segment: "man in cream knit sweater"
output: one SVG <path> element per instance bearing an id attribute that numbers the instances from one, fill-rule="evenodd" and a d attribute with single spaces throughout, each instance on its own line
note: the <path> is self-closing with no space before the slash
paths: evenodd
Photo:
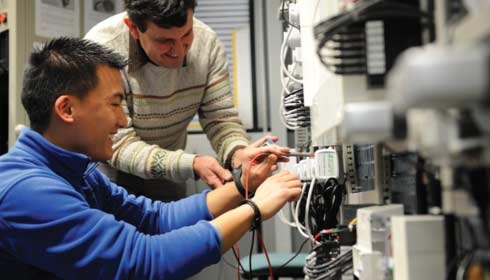
<path id="1" fill-rule="evenodd" d="M 180 198 L 185 195 L 185 180 L 189 178 L 200 178 L 212 188 L 220 187 L 224 181 L 232 179 L 230 171 L 222 167 L 221 163 L 230 170 L 232 162 L 240 162 L 240 158 L 249 142 L 246 132 L 234 107 L 230 88 L 226 58 L 223 46 L 214 31 L 193 16 L 196 0 L 125 0 L 126 11 L 106 19 L 91 29 L 84 37 L 114 49 L 128 59 L 129 64 L 126 70 L 128 98 L 127 105 L 128 126 L 119 130 L 114 145 L 114 156 L 102 169 L 112 179 L 137 194 L 143 194 L 152 198 L 166 201 Z M 187 139 L 187 127 L 196 112 L 199 116 L 200 123 L 218 156 L 218 160 L 212 157 L 184 153 Z"/>

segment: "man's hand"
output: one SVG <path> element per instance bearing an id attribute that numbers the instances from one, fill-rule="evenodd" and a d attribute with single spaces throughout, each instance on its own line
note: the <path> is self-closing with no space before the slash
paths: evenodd
<path id="1" fill-rule="evenodd" d="M 252 200 L 256 203 L 260 210 L 262 219 L 263 220 L 269 219 L 279 211 L 283 207 L 285 203 L 298 200 L 301 194 L 301 183 L 297 175 L 288 171 L 282 171 L 265 180 L 257 189 Z"/>
<path id="2" fill-rule="evenodd" d="M 254 212 L 249 206 L 236 207 L 244 199 L 237 195 L 238 191 L 232 191 L 226 188 L 219 188 L 208 193 L 206 200 L 210 213 L 215 217 L 211 222 L 218 230 L 222 239 L 222 253 L 230 248 L 249 230 Z M 261 213 L 261 219 L 266 220 L 270 218 L 282 208 L 286 202 L 291 201 L 298 200 L 301 194 L 301 183 L 296 175 L 287 171 L 282 171 L 264 181 L 257 190 L 254 197 L 251 201 L 255 202 Z M 272 158 L 276 155 L 270 155 Z"/>
<path id="3" fill-rule="evenodd" d="M 237 150 L 234 154 L 232 160 L 232 167 L 235 168 L 241 165 L 243 166 L 247 166 L 257 153 L 274 154 L 278 156 L 280 161 L 288 161 L 288 158 L 280 157 L 283 153 L 288 153 L 290 149 L 287 147 L 283 147 L 276 145 L 272 145 L 264 146 L 264 143 L 269 140 L 276 142 L 279 138 L 276 136 L 272 136 L 268 135 L 259 139 L 246 147 L 242 149 Z M 277 168 L 274 164 L 272 172 Z"/>
<path id="4" fill-rule="evenodd" d="M 265 136 L 248 146 L 235 152 L 232 163 L 232 167 L 236 168 L 241 165 L 242 171 L 242 177 L 241 179 L 243 186 L 247 187 L 247 179 L 248 181 L 248 187 L 250 192 L 253 192 L 266 178 L 270 176 L 271 172 L 277 169 L 276 161 L 288 161 L 289 159 L 285 157 L 281 157 L 282 154 L 290 152 L 288 147 L 281 147 L 277 145 L 272 145 L 264 146 L 264 143 L 268 140 L 277 141 L 277 136 Z"/>
<path id="5" fill-rule="evenodd" d="M 276 164 L 278 157 L 273 154 L 268 154 L 258 153 L 260 160 L 255 160 L 247 166 L 242 166 L 242 172 L 241 181 L 243 186 L 247 189 L 249 193 L 253 193 L 257 188 L 261 184 L 269 177 L 271 176 L 271 171 Z"/>
<path id="6" fill-rule="evenodd" d="M 228 181 L 232 179 L 232 175 L 231 172 L 222 167 L 216 159 L 212 157 L 208 156 L 196 156 L 193 163 L 193 167 L 195 175 L 197 176 L 213 189 L 222 186 L 224 181 Z"/>

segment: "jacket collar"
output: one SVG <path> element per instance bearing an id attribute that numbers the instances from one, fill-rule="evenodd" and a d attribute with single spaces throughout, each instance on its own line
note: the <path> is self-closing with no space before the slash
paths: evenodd
<path id="1" fill-rule="evenodd" d="M 19 149 L 24 151 L 33 156 L 38 163 L 47 167 L 59 175 L 65 178 L 82 178 L 87 173 L 96 167 L 97 163 L 92 163 L 90 158 L 86 155 L 70 151 L 57 146 L 50 142 L 37 132 L 28 128 L 24 128 L 21 132 L 18 140 L 15 146 Z"/>

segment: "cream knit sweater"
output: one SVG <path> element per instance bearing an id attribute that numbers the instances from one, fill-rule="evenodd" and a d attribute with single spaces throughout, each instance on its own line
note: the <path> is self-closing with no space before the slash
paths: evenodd
<path id="1" fill-rule="evenodd" d="M 127 70 L 132 96 L 123 106 L 128 114 L 128 126 L 118 131 L 114 144 L 114 155 L 108 164 L 122 171 L 147 179 L 157 179 L 164 178 L 179 182 L 194 177 L 193 166 L 194 155 L 184 151 L 187 139 L 187 127 L 194 115 L 198 112 L 200 124 L 222 164 L 237 145 L 248 145 L 248 138 L 234 106 L 230 88 L 226 58 L 223 47 L 213 30 L 200 21 L 194 18 L 194 41 L 187 55 L 185 66 L 177 69 L 170 69 L 157 66 L 149 62 L 136 41 L 131 38 L 127 26 L 122 22 L 127 13 L 121 13 L 105 20 L 94 27 L 84 37 L 97 42 L 113 49 L 129 59 Z M 133 110 L 128 110 L 128 104 Z"/>

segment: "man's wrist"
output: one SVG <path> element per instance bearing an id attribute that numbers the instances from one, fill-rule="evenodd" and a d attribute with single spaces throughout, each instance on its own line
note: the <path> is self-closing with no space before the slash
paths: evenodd
<path id="1" fill-rule="evenodd" d="M 195 166 L 197 164 L 195 163 L 196 159 L 200 156 L 196 154 L 197 155 L 193 155 L 192 167 L 193 177 L 195 181 L 196 179 L 196 181 L 200 179 L 200 176 L 197 174 Z"/>
<path id="2" fill-rule="evenodd" d="M 261 213 L 259 208 L 255 202 L 249 199 L 245 199 L 247 200 L 242 201 L 241 205 L 246 204 L 250 206 L 253 210 L 254 211 L 254 215 L 252 221 L 250 229 L 250 231 L 252 231 L 256 229 L 260 229 L 261 223 Z"/>
<path id="3" fill-rule="evenodd" d="M 239 145 L 235 147 L 234 147 L 229 153 L 227 158 L 225 162 L 225 168 L 226 168 L 231 171 L 236 167 L 242 164 L 240 163 L 242 162 L 236 162 L 235 158 L 236 154 L 236 152 L 246 147 L 247 146 Z"/>
<path id="4" fill-rule="evenodd" d="M 231 162 L 231 168 L 237 168 L 242 166 L 242 162 L 241 161 L 239 156 L 238 158 L 238 156 L 244 148 L 243 146 L 242 148 L 236 149 L 232 155 Z"/>
<path id="5" fill-rule="evenodd" d="M 233 169 L 232 172 L 233 180 L 236 187 L 239 193 L 245 198 L 249 198 L 253 197 L 254 193 L 249 191 L 247 196 L 247 190 L 244 186 L 241 180 L 242 174 L 242 169 L 241 165 L 238 167 Z"/>

